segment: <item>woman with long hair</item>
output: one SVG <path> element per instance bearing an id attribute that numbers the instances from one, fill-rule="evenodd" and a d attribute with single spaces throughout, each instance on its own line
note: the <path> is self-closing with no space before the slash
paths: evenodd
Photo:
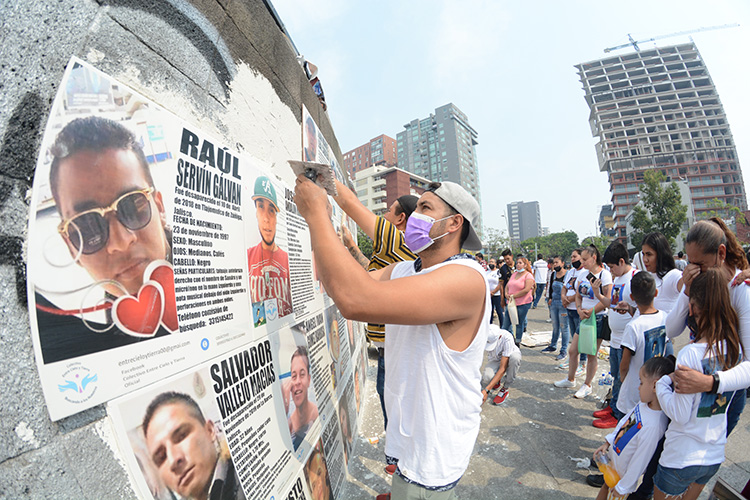
<path id="1" fill-rule="evenodd" d="M 661 408 L 670 419 L 654 481 L 654 499 L 679 498 L 686 500 L 695 500 L 707 482 L 715 475 L 725 458 L 725 445 L 727 437 L 727 407 L 741 391 L 686 394 L 672 391 L 673 379 L 669 376 L 664 376 L 656 384 L 656 392 Z M 738 332 L 740 321 L 731 302 L 726 273 L 720 266 L 706 269 L 690 279 L 690 296 L 688 306 L 693 328 L 693 340 L 678 353 L 677 365 L 710 374 L 735 367 L 743 356 Z M 679 391 L 679 381 L 674 381 L 674 389 Z"/>
<path id="2" fill-rule="evenodd" d="M 689 263 L 684 271 L 685 293 L 680 295 L 679 300 L 667 319 L 667 336 L 674 337 L 680 335 L 685 329 L 686 324 L 689 328 L 695 324 L 690 318 L 688 309 L 689 301 L 692 297 L 691 283 L 701 274 L 710 269 L 718 269 L 729 293 L 731 304 L 739 319 L 739 335 L 743 350 L 742 362 L 737 366 L 728 370 L 721 370 L 712 375 L 678 366 L 675 375 L 677 393 L 721 393 L 729 391 L 739 390 L 727 411 L 727 436 L 734 429 L 745 406 L 746 390 L 750 385 L 750 287 L 743 285 L 732 287 L 731 283 L 741 271 L 748 268 L 748 261 L 735 235 L 719 217 L 697 222 L 687 234 L 685 247 Z"/>
<path id="3" fill-rule="evenodd" d="M 602 255 L 594 244 L 583 248 L 581 255 L 582 266 L 586 271 L 579 273 L 576 283 L 576 308 L 581 320 L 588 319 L 595 314 L 597 335 L 597 350 L 603 340 L 609 340 L 609 328 L 607 318 L 607 309 L 610 305 L 613 280 L 610 272 L 602 267 Z M 575 332 L 569 350 L 568 378 L 555 382 L 555 387 L 564 387 L 571 388 L 575 386 L 575 375 L 578 363 L 579 350 L 578 345 L 579 333 Z M 586 356 L 588 360 L 585 381 L 573 397 L 583 399 L 592 392 L 591 384 L 596 373 L 598 363 L 596 354 Z"/>
<path id="4" fill-rule="evenodd" d="M 506 301 L 509 305 L 511 297 L 515 299 L 515 303 L 518 315 L 518 323 L 515 327 L 515 342 L 517 346 L 520 345 L 523 336 L 524 326 L 527 314 L 533 300 L 533 292 L 535 284 L 534 276 L 531 270 L 531 266 L 528 260 L 522 256 L 518 256 L 516 260 L 514 273 L 510 278 L 505 286 L 505 293 Z M 511 320 L 508 309 L 506 306 L 503 323 L 503 329 L 511 331 Z"/>
<path id="5" fill-rule="evenodd" d="M 661 232 L 652 232 L 643 238 L 641 250 L 643 263 L 645 270 L 651 273 L 655 280 L 657 292 L 654 302 L 655 308 L 668 314 L 672 309 L 680 293 L 682 273 L 676 266 L 669 242 Z"/>

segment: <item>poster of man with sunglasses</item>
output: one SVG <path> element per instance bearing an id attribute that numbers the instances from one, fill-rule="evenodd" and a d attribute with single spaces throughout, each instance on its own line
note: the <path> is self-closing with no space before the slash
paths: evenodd
<path id="1" fill-rule="evenodd" d="M 59 271 L 57 284 L 39 277 L 35 292 L 37 326 L 44 363 L 52 363 L 131 344 L 172 333 L 177 327 L 176 320 L 137 325 L 123 314 L 113 317 L 113 304 L 120 296 L 138 296 L 145 278 L 153 277 L 173 293 L 143 294 L 141 306 L 163 307 L 166 311 L 175 312 L 174 284 L 171 268 L 171 230 L 166 220 L 163 196 L 155 184 L 149 160 L 157 164 L 170 156 L 164 145 L 149 144 L 154 148 L 147 157 L 139 137 L 134 132 L 134 120 L 114 119 L 114 114 L 87 115 L 79 111 L 90 108 L 93 99 L 85 100 L 81 96 L 98 92 L 97 106 L 108 107 L 102 96 L 110 96 L 113 110 L 118 91 L 107 80 L 99 79 L 97 89 L 89 88 L 67 95 L 74 112 L 61 118 L 60 128 L 48 150 L 49 170 L 47 187 L 48 193 L 37 208 L 37 222 L 48 227 L 59 221 L 40 249 L 52 275 Z M 90 80 L 92 74 L 79 67 L 71 81 Z M 151 136 L 159 131 L 151 128 Z"/>
<path id="2" fill-rule="evenodd" d="M 226 166 L 207 161 L 202 153 L 218 142 L 143 96 L 75 57 L 67 68 L 45 130 L 35 172 L 28 237 L 28 295 L 32 337 L 43 389 L 53 421 L 198 364 L 208 355 L 217 355 L 244 343 L 249 321 L 243 247 L 235 242 L 244 240 L 239 193 L 242 162 L 235 153 L 220 148 Z M 188 171 L 201 173 L 190 178 Z"/>

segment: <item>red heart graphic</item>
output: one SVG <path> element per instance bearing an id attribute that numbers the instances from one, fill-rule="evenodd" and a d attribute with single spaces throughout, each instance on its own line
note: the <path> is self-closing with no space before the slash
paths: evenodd
<path id="1" fill-rule="evenodd" d="M 174 271 L 172 265 L 168 262 L 164 260 L 158 260 L 150 263 L 147 267 L 144 273 L 144 281 L 153 280 L 160 284 L 164 293 L 164 313 L 162 319 L 162 324 L 172 332 L 177 332 L 179 327 L 176 305 L 174 278 Z"/>
<path id="2" fill-rule="evenodd" d="M 136 297 L 126 296 L 119 297 L 113 304 L 112 312 L 113 320 L 120 330 L 135 337 L 146 338 L 153 337 L 158 330 L 164 310 L 163 291 L 160 284 L 154 281 L 148 281 L 143 284 Z"/>

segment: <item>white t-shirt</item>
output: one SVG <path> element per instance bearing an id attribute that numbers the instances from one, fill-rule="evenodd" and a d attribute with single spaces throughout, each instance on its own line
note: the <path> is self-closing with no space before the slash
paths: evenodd
<path id="1" fill-rule="evenodd" d="M 664 376 L 657 382 L 656 393 L 664 413 L 671 419 L 666 435 L 663 452 L 659 461 L 662 466 L 679 469 L 690 466 L 718 464 L 724 462 L 727 424 L 726 411 L 735 392 L 727 392 L 715 394 L 704 393 L 692 394 L 680 394 L 673 392 L 669 376 Z M 677 364 L 689 367 L 707 374 L 715 372 L 717 367 L 712 367 L 712 357 L 708 352 L 706 343 L 690 343 L 681 349 L 677 357 Z"/>
<path id="2" fill-rule="evenodd" d="M 626 327 L 621 342 L 622 349 L 626 348 L 635 353 L 631 357 L 628 372 L 622 383 L 617 403 L 617 409 L 623 413 L 631 410 L 640 401 L 638 388 L 640 384 L 639 372 L 644 363 L 650 358 L 663 355 L 666 341 L 666 328 L 665 324 L 666 314 L 660 310 L 655 313 L 642 315 L 633 319 Z"/>
<path id="3" fill-rule="evenodd" d="M 672 310 L 679 295 L 680 291 L 677 287 L 679 281 L 682 277 L 682 272 L 676 269 L 671 269 L 663 278 L 659 278 L 655 273 L 650 273 L 654 278 L 658 293 L 654 300 L 654 307 L 661 311 L 668 313 Z"/>
<path id="4" fill-rule="evenodd" d="M 502 359 L 502 357 L 508 357 L 517 352 L 520 356 L 520 349 L 515 344 L 515 337 L 508 331 L 501 328 L 499 337 L 495 348 L 491 351 L 487 351 L 487 361 L 498 361 Z"/>
<path id="5" fill-rule="evenodd" d="M 535 261 L 533 265 L 534 269 L 534 277 L 536 283 L 546 284 L 547 278 L 548 269 L 548 265 L 546 261 L 541 259 L 536 261 Z"/>
<path id="6" fill-rule="evenodd" d="M 618 494 L 624 496 L 636 490 L 639 478 L 645 471 L 655 450 L 667 427 L 668 421 L 667 417 L 663 412 L 650 409 L 646 403 L 640 402 L 629 411 L 618 423 L 613 432 L 606 436 L 606 441 L 610 443 L 609 455 L 620 478 L 615 488 Z"/>
<path id="7" fill-rule="evenodd" d="M 575 284 L 577 279 L 580 272 L 584 271 L 583 267 L 578 270 L 571 268 L 567 272 L 564 278 L 563 284 L 563 288 L 565 292 L 566 297 L 575 297 Z M 569 304 L 568 303 L 567 309 L 572 310 L 576 310 L 576 304 L 574 300 Z"/>
<path id="8" fill-rule="evenodd" d="M 450 484 L 461 478 L 467 468 L 479 430 L 482 399 L 481 390 L 481 367 L 489 329 L 490 296 L 488 288 L 485 292 L 483 316 L 477 326 L 478 330 L 471 344 L 461 352 L 447 347 L 436 325 L 408 325 L 386 324 L 386 374 L 384 395 L 388 418 L 385 453 L 389 456 L 399 459 L 399 468 L 407 478 L 427 486 L 442 486 Z M 441 263 L 417 272 L 412 262 L 402 262 L 395 265 L 390 276 L 392 280 L 431 272 L 444 266 L 459 265 L 470 267 L 484 277 L 484 271 L 475 260 L 459 259 Z"/>
<path id="9" fill-rule="evenodd" d="M 731 284 L 734 279 L 729 282 L 730 299 L 733 307 L 739 318 L 739 333 L 744 359 L 739 365 L 729 370 L 720 372 L 719 392 L 734 391 L 750 387 L 750 286 L 742 284 L 732 288 Z M 667 317 L 667 333 L 670 338 L 678 336 L 685 330 L 689 304 L 689 298 L 681 292 L 674 308 Z M 735 270 L 734 278 L 738 274 L 740 270 Z"/>
<path id="10" fill-rule="evenodd" d="M 630 282 L 632 278 L 639 270 L 632 268 L 622 276 L 613 278 L 613 286 L 611 294 L 611 308 L 608 317 L 609 324 L 611 331 L 610 347 L 619 348 L 626 325 L 634 318 L 628 313 L 621 314 L 614 311 L 614 307 L 620 302 L 625 302 L 631 306 L 636 307 L 635 302 L 631 299 Z"/>
<path id="11" fill-rule="evenodd" d="M 498 286 L 500 277 L 499 276 L 499 272 L 496 268 L 495 270 L 487 270 L 485 276 L 489 285 L 489 289 L 491 293 Z M 494 296 L 500 296 L 502 292 L 499 288 L 498 291 L 492 294 Z"/>
<path id="12" fill-rule="evenodd" d="M 593 308 L 600 301 L 596 299 L 591 284 L 587 278 L 589 271 L 585 269 L 581 268 L 578 275 L 576 286 L 578 292 L 582 298 L 582 309 L 588 309 Z M 595 274 L 601 281 L 602 292 L 607 285 L 613 284 L 611 273 L 603 268 L 600 272 Z M 606 308 L 601 311 L 597 312 L 597 315 L 602 315 L 607 313 Z"/>

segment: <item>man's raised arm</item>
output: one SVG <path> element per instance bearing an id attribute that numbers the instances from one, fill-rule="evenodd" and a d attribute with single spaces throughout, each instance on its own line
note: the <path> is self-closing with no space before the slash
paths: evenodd
<path id="1" fill-rule="evenodd" d="M 325 209 L 325 193 L 321 188 L 302 176 L 298 176 L 296 187 L 295 200 L 298 209 L 309 225 L 312 243 L 315 253 L 318 273 L 328 293 L 346 318 L 375 323 L 404 324 L 416 325 L 425 324 L 435 324 L 466 319 L 477 315 L 478 308 L 483 307 L 486 283 L 481 273 L 464 266 L 446 266 L 429 273 L 393 280 L 380 280 L 382 272 L 385 276 L 390 276 L 391 266 L 380 271 L 369 273 L 362 269 L 342 245 L 331 224 Z M 460 230 L 460 222 L 452 231 Z"/>
<path id="2" fill-rule="evenodd" d="M 335 180 L 338 195 L 333 198 L 339 206 L 367 235 L 373 241 L 375 237 L 377 216 L 363 205 L 359 200 L 354 192 L 345 185 L 339 181 Z"/>

